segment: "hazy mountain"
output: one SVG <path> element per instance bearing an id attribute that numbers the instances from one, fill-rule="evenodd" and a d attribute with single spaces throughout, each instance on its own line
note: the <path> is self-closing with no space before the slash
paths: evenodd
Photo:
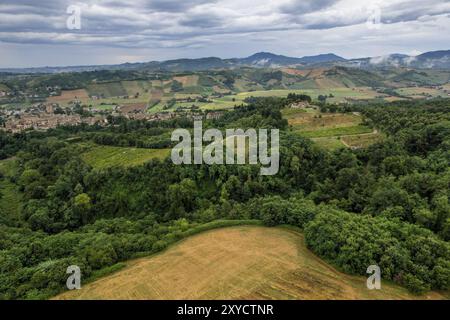
<path id="1" fill-rule="evenodd" d="M 411 59 L 410 64 L 411 66 L 419 68 L 432 69 L 450 69 L 450 50 L 445 51 L 440 51 L 428 52 L 420 55 Z"/>
<path id="2" fill-rule="evenodd" d="M 325 63 L 332 62 L 347 61 L 346 59 L 331 53 L 327 54 L 322 54 L 314 56 L 306 56 L 299 59 L 305 64 L 310 64 Z"/>
<path id="3" fill-rule="evenodd" d="M 49 73 L 72 72 L 79 72 L 101 70 L 136 70 L 159 71 L 173 71 L 177 72 L 190 71 L 198 71 L 216 69 L 230 69 L 245 66 L 270 68 L 285 67 L 306 67 L 333 66 L 333 65 L 368 69 L 390 67 L 410 67 L 420 69 L 450 69 L 450 51 L 435 51 L 425 53 L 418 56 L 410 56 L 402 54 L 393 54 L 385 56 L 363 58 L 347 60 L 332 53 L 301 57 L 302 58 L 284 56 L 266 52 L 260 52 L 245 58 L 223 59 L 215 57 L 211 57 L 195 59 L 181 59 L 164 61 L 160 62 L 156 61 L 141 63 L 127 63 L 115 65 L 78 66 L 58 67 L 24 68 L 12 68 L 0 69 L 0 72 L 23 73 Z"/>
<path id="4" fill-rule="evenodd" d="M 302 64 L 302 59 L 298 58 L 289 57 L 266 52 L 260 52 L 246 58 L 240 59 L 234 59 L 237 63 L 245 65 L 257 66 L 261 67 L 280 66 L 293 65 Z"/>
<path id="5" fill-rule="evenodd" d="M 409 67 L 419 69 L 443 69 L 447 70 L 450 69 L 450 51 L 432 51 L 434 52 L 429 52 L 416 56 L 410 56 L 402 54 L 393 54 L 385 56 L 372 57 L 368 58 L 354 59 L 339 63 L 341 65 L 350 67 L 369 68 L 401 67 Z"/>

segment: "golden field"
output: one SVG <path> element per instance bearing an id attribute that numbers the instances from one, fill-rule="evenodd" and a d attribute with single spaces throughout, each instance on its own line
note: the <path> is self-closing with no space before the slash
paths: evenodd
<path id="1" fill-rule="evenodd" d="M 72 291 L 61 294 L 55 299 L 245 299 L 446 299 L 443 295 L 433 292 L 421 297 L 414 296 L 401 287 L 383 282 L 381 290 L 367 290 L 366 285 L 366 278 L 359 276 L 349 276 L 338 271 L 316 256 L 306 248 L 302 234 L 285 228 L 270 228 L 255 226 L 241 226 L 213 230 L 193 236 L 182 241 L 159 254 L 150 257 L 129 261 L 124 269 L 87 285 L 83 286 L 81 290 Z"/>

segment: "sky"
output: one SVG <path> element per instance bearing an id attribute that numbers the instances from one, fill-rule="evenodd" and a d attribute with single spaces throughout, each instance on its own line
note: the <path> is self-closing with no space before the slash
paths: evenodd
<path id="1" fill-rule="evenodd" d="M 222 58 L 245 57 L 260 51 L 299 57 L 324 53 L 333 53 L 348 58 L 371 57 L 399 53 L 414 55 L 429 51 L 450 49 L 450 0 L 238 0 L 86 0 L 82 1 L 60 0 L 0 0 L 0 68 L 109 64 L 217 56 Z"/>

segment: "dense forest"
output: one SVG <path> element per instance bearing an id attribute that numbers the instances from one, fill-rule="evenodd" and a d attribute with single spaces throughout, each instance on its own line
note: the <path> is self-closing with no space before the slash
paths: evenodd
<path id="1" fill-rule="evenodd" d="M 365 275 L 368 265 L 380 265 L 383 278 L 394 281 L 416 293 L 450 289 L 450 101 L 444 100 L 345 106 L 321 105 L 324 112 L 362 112 L 366 124 L 385 133 L 386 139 L 363 150 L 340 149 L 332 152 L 320 148 L 311 141 L 292 132 L 280 111 L 297 99 L 304 100 L 304 96 L 291 95 L 287 98 L 254 98 L 249 105 L 236 108 L 219 119 L 204 121 L 204 128 L 280 128 L 280 170 L 276 176 L 259 176 L 259 166 L 245 165 L 175 165 L 169 160 L 153 160 L 141 166 L 129 168 L 115 167 L 105 170 L 95 170 L 82 161 L 79 141 L 92 141 L 98 144 L 158 148 L 171 146 L 170 133 L 175 128 L 193 128 L 192 120 L 180 119 L 155 123 L 112 118 L 107 128 L 93 126 L 61 127 L 45 132 L 29 132 L 12 135 L 0 133 L 0 158 L 16 158 L 16 169 L 13 176 L 1 177 L 17 185 L 23 197 L 23 204 L 19 218 L 0 211 L 0 299 L 32 299 L 47 298 L 65 289 L 67 265 L 80 265 L 84 279 L 115 268 L 120 262 L 139 255 L 160 251 L 189 231 L 216 220 L 261 220 L 267 226 L 286 224 L 303 228 L 308 248 L 346 273 Z"/>

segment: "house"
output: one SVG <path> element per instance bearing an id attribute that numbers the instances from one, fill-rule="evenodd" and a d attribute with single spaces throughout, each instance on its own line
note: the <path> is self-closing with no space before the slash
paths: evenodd
<path id="1" fill-rule="evenodd" d="M 295 109 L 301 109 L 310 107 L 309 103 L 307 102 L 301 101 L 303 102 L 292 103 L 290 106 L 290 108 Z"/>
<path id="2" fill-rule="evenodd" d="M 216 119 L 216 120 L 223 116 L 224 113 L 222 112 L 210 112 L 206 115 L 206 119 L 210 120 L 211 119 Z"/>

